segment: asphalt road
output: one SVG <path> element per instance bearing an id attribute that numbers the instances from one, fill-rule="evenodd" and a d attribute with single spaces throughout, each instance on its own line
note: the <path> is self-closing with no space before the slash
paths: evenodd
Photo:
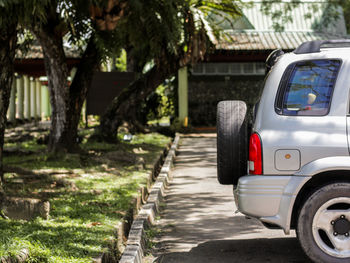
<path id="1" fill-rule="evenodd" d="M 294 233 L 286 237 L 282 230 L 268 230 L 258 221 L 254 219 L 248 219 L 240 213 L 235 213 L 236 209 L 233 199 L 232 186 L 223 186 L 218 183 L 216 177 L 216 137 L 209 138 L 181 138 L 179 153 L 176 158 L 175 165 L 172 173 L 174 177 L 169 188 L 166 193 L 165 206 L 161 214 L 161 218 L 156 225 L 161 234 L 154 240 L 156 244 L 151 254 L 147 258 L 146 262 L 160 262 L 164 263 L 177 262 L 205 263 L 214 262 L 224 263 L 229 262 L 250 262 L 254 263 L 269 262 L 291 262 L 296 263 L 309 262 L 300 247 Z"/>

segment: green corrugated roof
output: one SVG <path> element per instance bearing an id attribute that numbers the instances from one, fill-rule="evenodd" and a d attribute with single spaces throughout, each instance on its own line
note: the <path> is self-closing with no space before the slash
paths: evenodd
<path id="1" fill-rule="evenodd" d="M 343 14 L 340 8 L 340 16 L 334 24 L 329 23 L 327 27 L 320 27 L 323 16 L 327 15 L 325 8 L 325 1 L 315 1 L 310 0 L 299 3 L 291 12 L 293 20 L 283 24 L 284 28 L 284 32 L 275 32 L 272 19 L 269 15 L 264 14 L 262 10 L 262 1 L 255 1 L 250 5 L 243 8 L 242 12 L 245 16 L 240 18 L 234 23 L 236 30 L 227 30 L 226 32 L 230 39 L 229 40 L 219 41 L 215 44 L 217 49 L 234 50 L 273 50 L 279 48 L 286 50 L 292 50 L 297 48 L 302 42 L 320 39 L 333 39 L 346 38 L 347 36 Z M 275 2 L 271 5 L 272 11 L 283 10 L 286 2 Z"/>
<path id="2" fill-rule="evenodd" d="M 292 8 L 291 13 L 292 21 L 285 22 L 283 25 L 285 31 L 302 31 L 330 33 L 338 35 L 346 35 L 346 28 L 341 7 L 337 8 L 340 15 L 339 19 L 327 25 L 327 27 L 322 24 L 326 15 L 328 16 L 327 12 L 328 10 L 325 1 L 308 1 L 301 1 L 296 7 Z M 262 12 L 262 1 L 254 1 L 251 5 L 243 8 L 242 11 L 245 16 L 257 31 L 272 31 L 274 30 L 272 17 Z M 271 12 L 282 11 L 286 8 L 286 0 L 281 2 L 273 2 L 271 5 Z"/>
<path id="3" fill-rule="evenodd" d="M 237 51 L 252 50 L 262 51 L 267 50 L 281 49 L 286 50 L 293 50 L 298 47 L 302 43 L 308 41 L 324 39 L 339 39 L 345 37 L 338 35 L 333 35 L 326 33 L 311 32 L 301 31 L 276 32 L 270 31 L 260 31 L 248 30 L 246 31 L 233 31 L 228 34 L 230 36 L 231 40 L 220 41 L 216 43 L 216 49 L 223 50 L 233 50 Z"/>

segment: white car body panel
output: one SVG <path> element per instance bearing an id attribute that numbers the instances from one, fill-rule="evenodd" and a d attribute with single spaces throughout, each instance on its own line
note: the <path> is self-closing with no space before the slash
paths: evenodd
<path id="1" fill-rule="evenodd" d="M 326 55 L 320 53 L 312 54 L 308 54 L 306 59 L 304 55 L 286 54 L 278 61 L 272 70 L 265 84 L 264 90 L 260 100 L 259 107 L 253 129 L 261 137 L 263 149 L 263 173 L 268 175 L 293 174 L 295 171 L 282 171 L 276 169 L 275 160 L 275 152 L 278 150 L 288 149 L 300 151 L 301 157 L 301 168 L 308 163 L 318 159 L 334 156 L 349 156 L 348 140 L 347 135 L 347 122 L 346 117 L 348 110 L 348 100 L 344 100 L 344 94 L 348 97 L 350 85 L 346 86 L 341 86 L 342 83 L 347 83 L 345 80 L 350 71 L 350 51 L 347 51 L 347 56 L 349 60 L 343 60 L 338 76 L 335 87 L 329 114 L 326 116 L 292 116 L 278 115 L 275 110 L 275 101 L 280 81 L 285 70 L 289 65 L 297 61 L 326 58 L 333 59 L 345 56 L 333 51 Z"/>
<path id="2" fill-rule="evenodd" d="M 290 225 L 293 205 L 297 195 L 302 187 L 311 177 L 303 176 L 245 176 L 240 178 L 239 182 L 239 186 L 234 192 L 239 211 L 247 215 L 259 218 L 262 222 L 277 225 L 284 229 L 285 233 L 288 234 L 290 230 Z"/>
<path id="3" fill-rule="evenodd" d="M 314 176 L 323 172 L 342 170 L 349 171 L 349 181 L 350 179 L 350 158 L 349 154 L 350 136 L 350 118 L 349 113 L 350 83 L 349 79 L 350 69 L 350 48 L 329 48 L 317 53 L 299 54 L 290 53 L 283 55 L 273 67 L 267 77 L 254 122 L 253 131 L 259 134 L 262 142 L 263 170 L 263 175 L 249 175 L 240 178 L 235 192 L 235 196 L 238 208 L 242 213 L 258 218 L 263 222 L 277 225 L 289 234 L 292 213 L 295 200 L 299 192 L 307 181 Z M 275 102 L 281 79 L 286 69 L 290 64 L 300 61 L 322 59 L 335 59 L 341 62 L 330 105 L 329 113 L 324 116 L 293 116 L 279 115 L 275 109 Z M 283 160 L 283 153 L 287 159 L 292 158 L 293 169 L 288 169 L 288 160 Z M 296 164 L 300 158 L 300 165 Z"/>

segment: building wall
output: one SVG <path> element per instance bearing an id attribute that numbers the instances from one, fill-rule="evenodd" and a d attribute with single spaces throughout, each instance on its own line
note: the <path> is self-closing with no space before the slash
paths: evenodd
<path id="1" fill-rule="evenodd" d="M 216 107 L 218 102 L 222 100 L 242 100 L 246 102 L 250 108 L 254 105 L 259 97 L 263 87 L 264 76 L 221 76 L 189 75 L 189 82 L 188 98 L 189 102 L 189 123 L 194 126 L 216 126 Z"/>

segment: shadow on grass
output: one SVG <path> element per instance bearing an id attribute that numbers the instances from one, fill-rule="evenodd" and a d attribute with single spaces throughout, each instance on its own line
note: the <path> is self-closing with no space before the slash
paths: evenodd
<path id="1" fill-rule="evenodd" d="M 91 258 L 97 256 L 115 237 L 115 226 L 128 212 L 141 186 L 145 185 L 150 171 L 146 169 L 141 171 L 132 165 L 117 161 L 104 159 L 106 153 L 113 151 L 120 151 L 144 158 L 147 167 L 154 162 L 171 139 L 156 134 L 154 135 L 138 135 L 133 143 L 121 142 L 117 144 L 95 143 L 87 143 L 81 144 L 85 154 L 69 154 L 60 158 L 53 158 L 46 152 L 42 146 L 38 146 L 34 141 L 8 144 L 8 147 L 28 150 L 28 154 L 19 156 L 12 154 L 4 158 L 4 164 L 14 166 L 33 171 L 30 179 L 15 173 L 5 174 L 8 182 L 5 186 L 6 194 L 10 196 L 49 199 L 51 206 L 49 221 L 38 218 L 29 222 L 0 219 L 0 256 L 8 254 L 8 250 L 21 240 L 31 243 L 45 251 L 36 260 L 40 258 L 39 262 L 91 262 Z"/>

